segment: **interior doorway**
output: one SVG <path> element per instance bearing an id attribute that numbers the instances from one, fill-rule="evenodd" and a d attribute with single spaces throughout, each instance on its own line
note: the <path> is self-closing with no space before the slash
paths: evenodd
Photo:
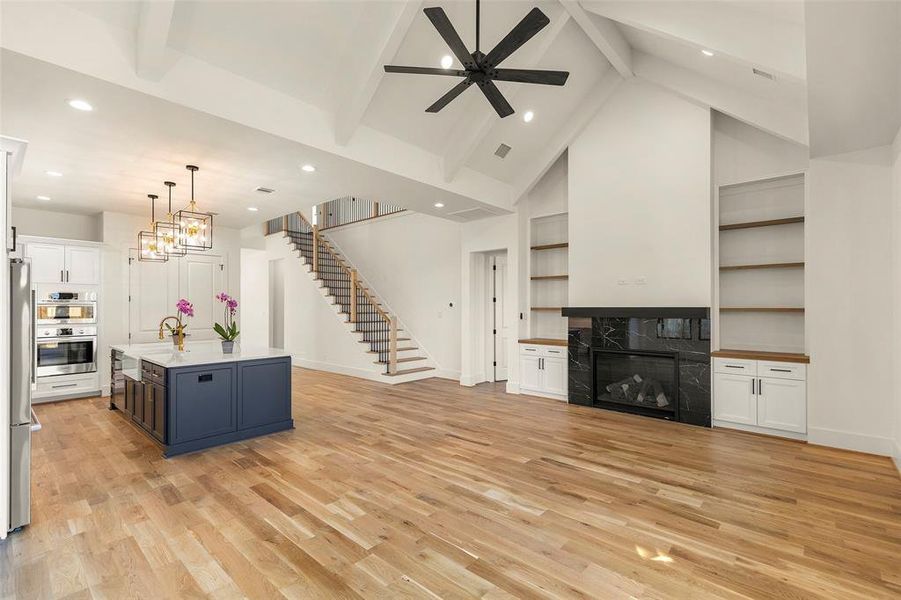
<path id="1" fill-rule="evenodd" d="M 486 286 L 488 306 L 486 308 L 486 366 L 485 370 L 488 381 L 506 381 L 508 377 L 508 349 L 511 332 L 511 327 L 508 321 L 507 298 L 508 275 L 506 250 L 488 254 L 486 273 L 487 277 Z"/>

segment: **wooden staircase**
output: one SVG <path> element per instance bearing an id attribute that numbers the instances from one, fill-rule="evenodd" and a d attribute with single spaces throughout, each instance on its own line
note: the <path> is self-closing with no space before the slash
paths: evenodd
<path id="1" fill-rule="evenodd" d="M 299 254 L 334 305 L 338 306 L 338 313 L 344 316 L 345 322 L 353 325 L 353 331 L 360 336 L 359 343 L 367 345 L 367 352 L 375 357 L 374 364 L 384 366 L 383 375 L 394 378 L 414 375 L 433 371 L 434 367 L 428 365 L 429 359 L 421 354 L 420 350 L 399 325 L 396 316 L 389 313 L 373 292 L 360 279 L 356 270 L 340 254 L 326 237 L 300 213 L 284 216 L 282 231 L 289 242 Z"/>

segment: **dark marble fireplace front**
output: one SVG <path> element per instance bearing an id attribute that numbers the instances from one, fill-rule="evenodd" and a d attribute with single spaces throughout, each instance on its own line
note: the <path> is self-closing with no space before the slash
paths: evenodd
<path id="1" fill-rule="evenodd" d="M 563 308 L 563 315 L 568 317 L 568 352 L 569 402 L 577 404 L 706 426 L 711 423 L 710 325 L 708 308 Z"/>

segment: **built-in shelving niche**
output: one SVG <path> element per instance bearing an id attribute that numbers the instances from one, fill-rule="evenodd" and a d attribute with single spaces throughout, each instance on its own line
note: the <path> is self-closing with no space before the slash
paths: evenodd
<path id="1" fill-rule="evenodd" d="M 800 353 L 805 353 L 804 280 L 804 224 L 805 190 L 803 173 L 719 187 L 719 258 L 718 262 L 719 348 L 728 349 Z"/>
<path id="2" fill-rule="evenodd" d="M 562 307 L 567 306 L 568 292 L 568 215 L 564 213 L 530 219 L 530 336 L 536 338 L 566 339 L 567 331 L 567 321 L 561 314 Z"/>

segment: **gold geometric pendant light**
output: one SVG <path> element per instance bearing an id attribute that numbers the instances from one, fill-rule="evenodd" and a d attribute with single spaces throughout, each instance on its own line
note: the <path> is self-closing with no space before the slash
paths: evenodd
<path id="1" fill-rule="evenodd" d="M 187 249 L 181 246 L 181 239 L 182 229 L 178 221 L 176 221 L 172 211 L 172 189 L 176 184 L 170 181 L 163 182 L 168 188 L 168 211 L 165 220 L 157 221 L 154 224 L 154 231 L 160 239 L 163 252 L 169 257 L 184 257 L 187 253 Z"/>
<path id="2" fill-rule="evenodd" d="M 187 165 L 186 169 L 191 172 L 191 200 L 188 208 L 177 211 L 174 221 L 180 226 L 179 248 L 189 251 L 204 251 L 212 249 L 213 225 L 213 214 L 198 211 L 194 197 L 194 173 L 200 169 L 193 165 Z"/>
<path id="3" fill-rule="evenodd" d="M 138 260 L 144 262 L 168 262 L 168 257 L 163 249 L 162 238 L 155 232 L 155 201 L 159 196 L 150 193 L 148 197 L 151 201 L 151 226 L 149 231 L 140 231 L 138 235 L 138 243 L 139 255 Z"/>

